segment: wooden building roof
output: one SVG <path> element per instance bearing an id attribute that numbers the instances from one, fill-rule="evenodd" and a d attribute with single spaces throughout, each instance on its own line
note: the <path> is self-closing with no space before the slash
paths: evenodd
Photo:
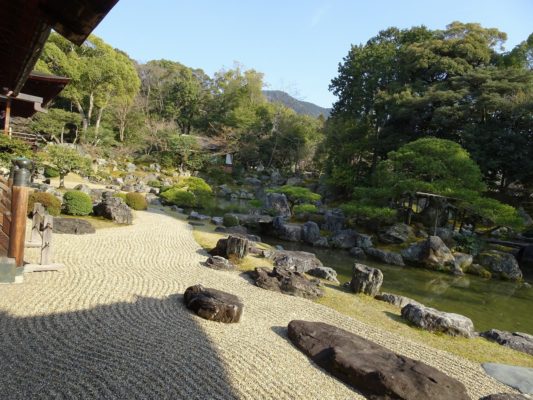
<path id="1" fill-rule="evenodd" d="M 0 0 L 0 19 L 2 23 L 0 27 L 0 94 L 9 96 L 16 95 L 21 91 L 40 54 L 52 28 L 73 43 L 80 45 L 119 0 Z"/>

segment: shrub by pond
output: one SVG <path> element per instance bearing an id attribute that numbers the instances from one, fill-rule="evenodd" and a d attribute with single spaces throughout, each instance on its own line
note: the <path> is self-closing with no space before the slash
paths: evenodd
<path id="1" fill-rule="evenodd" d="M 33 213 L 34 203 L 40 203 L 50 215 L 54 216 L 58 216 L 61 211 L 61 201 L 51 193 L 39 192 L 34 192 L 29 195 L 28 202 L 28 214 Z"/>
<path id="2" fill-rule="evenodd" d="M 88 215 L 92 213 L 93 209 L 92 201 L 91 197 L 87 194 L 76 190 L 66 192 L 63 198 L 63 213 L 70 215 Z"/>

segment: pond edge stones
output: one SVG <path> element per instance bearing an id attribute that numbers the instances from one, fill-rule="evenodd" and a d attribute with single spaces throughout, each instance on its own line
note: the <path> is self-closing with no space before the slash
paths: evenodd
<path id="1" fill-rule="evenodd" d="M 431 332 L 441 332 L 453 336 L 462 336 L 467 338 L 471 338 L 475 336 L 475 332 L 473 322 L 468 318 L 459 314 L 443 312 L 420 304 L 409 303 L 401 309 L 401 316 L 416 326 Z"/>
<path id="2" fill-rule="evenodd" d="M 184 301 L 185 305 L 199 316 L 205 319 L 215 321 L 227 323 L 235 323 L 239 322 L 242 316 L 244 306 L 241 300 L 235 295 L 211 288 L 207 288 L 199 284 L 187 288 L 184 294 Z"/>
<path id="3" fill-rule="evenodd" d="M 363 264 L 355 263 L 352 272 L 352 278 L 350 282 L 350 287 L 353 292 L 358 293 L 363 293 L 373 297 L 379 293 L 383 280 L 383 273 L 379 269 L 370 267 Z"/>

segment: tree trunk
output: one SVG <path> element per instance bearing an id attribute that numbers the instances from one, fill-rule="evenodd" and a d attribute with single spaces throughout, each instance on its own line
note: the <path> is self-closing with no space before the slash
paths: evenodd
<path id="1" fill-rule="evenodd" d="M 81 115 L 82 119 L 82 130 L 85 134 L 87 132 L 88 126 L 88 120 L 84 110 L 80 102 L 78 101 L 76 101 L 76 106 L 80 115 Z"/>
<path id="2" fill-rule="evenodd" d="M 60 173 L 59 180 L 59 188 L 62 189 L 60 188 L 65 188 L 65 184 L 64 179 L 65 179 L 65 175 Z"/>
<path id="3" fill-rule="evenodd" d="M 104 107 L 100 107 L 102 108 L 99 108 L 95 125 L 95 143 L 98 139 L 99 132 L 101 121 L 102 116 L 104 109 Z"/>
<path id="4" fill-rule="evenodd" d="M 87 120 L 89 126 L 91 120 L 94 107 L 94 96 L 92 92 L 89 97 L 89 106 L 87 114 Z"/>

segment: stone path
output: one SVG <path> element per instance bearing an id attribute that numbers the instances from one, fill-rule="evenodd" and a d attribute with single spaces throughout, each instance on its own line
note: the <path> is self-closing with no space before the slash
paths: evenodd
<path id="1" fill-rule="evenodd" d="M 55 235 L 55 261 L 64 263 L 67 267 L 60 272 L 26 274 L 23 285 L 0 285 L 0 399 L 59 398 L 160 399 L 358 399 L 362 397 L 315 366 L 287 340 L 287 323 L 294 319 L 321 321 L 349 330 L 404 355 L 421 360 L 462 381 L 474 400 L 486 394 L 512 391 L 485 374 L 479 365 L 441 351 L 411 342 L 340 314 L 333 310 L 306 300 L 267 291 L 254 286 L 237 272 L 214 271 L 199 264 L 207 258 L 195 241 L 187 224 L 153 210 L 149 212 L 137 212 L 134 226 L 99 230 L 96 234 L 84 236 Z M 238 295 L 245 305 L 242 321 L 236 324 L 223 324 L 204 320 L 185 309 L 182 296 L 186 288 L 198 283 Z"/>

